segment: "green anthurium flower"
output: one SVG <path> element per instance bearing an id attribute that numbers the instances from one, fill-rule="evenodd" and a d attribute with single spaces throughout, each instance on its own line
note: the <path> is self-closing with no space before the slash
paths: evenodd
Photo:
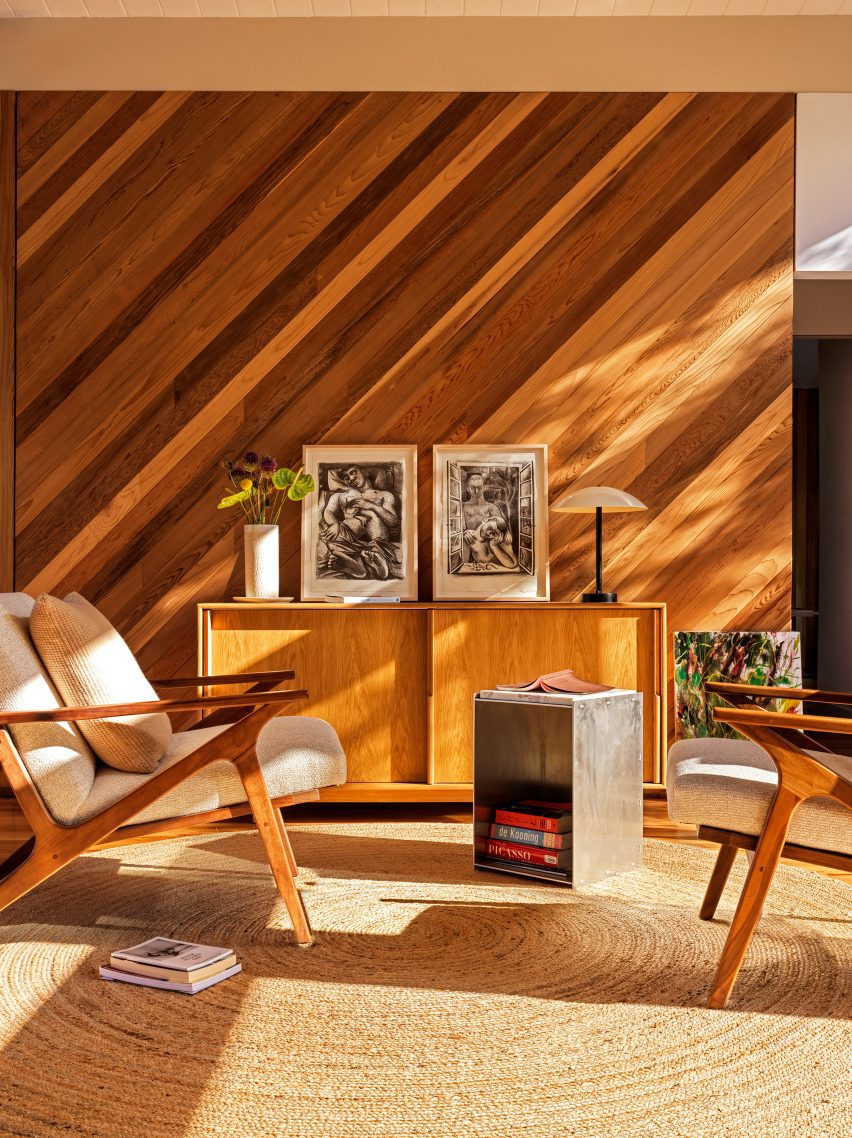
<path id="1" fill-rule="evenodd" d="M 288 499 L 299 502 L 315 489 L 315 484 L 312 476 L 304 473 L 302 468 L 296 472 L 287 468 L 279 468 L 272 476 L 273 485 L 278 489 L 286 491 Z"/>
<path id="2" fill-rule="evenodd" d="M 251 496 L 251 490 L 242 490 L 236 493 L 226 496 L 218 503 L 218 509 L 228 508 L 245 501 Z"/>

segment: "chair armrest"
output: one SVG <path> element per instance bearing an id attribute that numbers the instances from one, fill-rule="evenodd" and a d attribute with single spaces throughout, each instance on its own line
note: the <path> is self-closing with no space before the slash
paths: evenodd
<path id="1" fill-rule="evenodd" d="M 735 727 L 740 726 L 765 727 L 773 729 L 783 729 L 803 732 L 808 731 L 842 734 L 852 734 L 852 719 L 806 715 L 791 713 L 778 713 L 758 708 L 713 708 L 713 719 Z"/>
<path id="2" fill-rule="evenodd" d="M 817 702 L 838 705 L 852 705 L 852 694 L 818 689 L 800 689 L 781 686 L 766 687 L 744 683 L 716 682 L 711 681 L 704 685 L 706 691 L 726 696 L 731 695 L 752 698 L 763 698 L 805 702 Z"/>
<path id="3" fill-rule="evenodd" d="M 278 692 L 233 694 L 226 696 L 202 696 L 139 702 L 123 704 L 22 711 L 0 712 L 0 727 L 14 724 L 44 721 L 57 722 L 106 719 L 145 713 L 174 712 L 235 707 L 253 708 L 261 705 L 284 704 L 308 698 L 306 689 Z"/>
<path id="4" fill-rule="evenodd" d="M 274 683 L 294 679 L 295 673 L 291 670 L 278 670 L 274 671 L 188 677 L 176 677 L 149 681 L 154 687 L 161 688 L 171 687 L 176 688 L 206 686 L 223 686 L 241 684 Z"/>

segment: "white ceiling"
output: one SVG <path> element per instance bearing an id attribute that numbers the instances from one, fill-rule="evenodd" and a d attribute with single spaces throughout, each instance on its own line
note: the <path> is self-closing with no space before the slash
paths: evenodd
<path id="1" fill-rule="evenodd" d="M 0 18 L 59 17 L 144 17 L 157 16 L 180 17 L 281 17 L 468 16 L 474 17 L 493 16 L 519 17 L 540 16 L 737 16 L 852 15 L 852 0 L 0 0 Z"/>

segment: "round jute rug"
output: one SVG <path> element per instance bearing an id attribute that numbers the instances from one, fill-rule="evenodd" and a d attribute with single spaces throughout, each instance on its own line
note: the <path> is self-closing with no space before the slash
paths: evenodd
<path id="1" fill-rule="evenodd" d="M 852 1134 L 850 887 L 812 873 L 781 867 L 729 1011 L 708 1011 L 703 1006 L 744 870 L 738 866 L 714 923 L 698 921 L 698 905 L 713 862 L 709 851 L 647 841 L 643 868 L 582 893 L 471 869 L 468 826 L 446 824 L 336 825 L 295 827 L 293 839 L 318 943 L 311 951 L 296 948 L 255 833 L 237 833 L 140 846 L 88 855 L 0 916 L 0 1133 L 7 1136 L 78 1135 L 88 1138 L 175 1138 L 204 1135 L 275 1138 L 549 1137 L 804 1138 Z M 235 947 L 243 963 L 243 974 L 193 998 L 101 982 L 95 969 L 111 950 L 157 934 Z"/>

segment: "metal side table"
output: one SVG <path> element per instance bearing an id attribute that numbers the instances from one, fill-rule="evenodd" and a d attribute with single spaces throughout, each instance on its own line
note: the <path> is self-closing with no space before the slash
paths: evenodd
<path id="1" fill-rule="evenodd" d="M 573 814 L 573 853 L 570 870 L 503 862 L 474 850 L 474 866 L 582 887 L 641 864 L 643 815 L 642 782 L 642 696 L 634 691 L 614 690 L 592 695 L 557 695 L 495 691 L 481 692 L 474 697 L 474 833 L 487 836 L 496 806 L 525 798 L 571 803 Z"/>

